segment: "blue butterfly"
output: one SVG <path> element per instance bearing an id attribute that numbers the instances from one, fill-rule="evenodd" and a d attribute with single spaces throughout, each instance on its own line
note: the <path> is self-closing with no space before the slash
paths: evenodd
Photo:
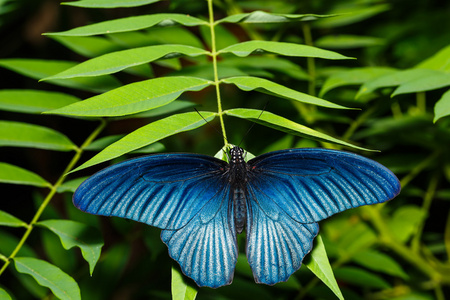
<path id="1" fill-rule="evenodd" d="M 229 163 L 209 156 L 183 153 L 157 154 L 133 159 L 116 164 L 97 173 L 84 181 L 76 191 L 73 198 L 74 205 L 81 210 L 91 214 L 122 217 L 145 223 L 162 229 L 161 239 L 168 247 L 170 256 L 179 263 L 184 274 L 193 279 L 198 285 L 216 288 L 231 283 L 238 255 L 237 234 L 245 230 L 247 235 L 246 254 L 256 282 L 270 285 L 287 280 L 301 265 L 303 258 L 312 250 L 313 240 L 320 230 L 317 222 L 344 210 L 365 205 L 384 202 L 393 198 L 400 192 L 400 183 L 392 172 L 377 162 L 352 153 L 325 149 L 290 149 L 267 153 L 245 162 L 243 148 L 233 147 L 230 151 Z"/>

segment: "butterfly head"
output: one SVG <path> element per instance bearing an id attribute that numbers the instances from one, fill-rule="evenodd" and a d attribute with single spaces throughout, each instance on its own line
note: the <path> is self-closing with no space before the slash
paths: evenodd
<path id="1" fill-rule="evenodd" d="M 235 164 L 241 164 L 245 162 L 244 159 L 244 150 L 241 148 L 237 146 L 234 146 L 230 151 L 230 163 Z"/>

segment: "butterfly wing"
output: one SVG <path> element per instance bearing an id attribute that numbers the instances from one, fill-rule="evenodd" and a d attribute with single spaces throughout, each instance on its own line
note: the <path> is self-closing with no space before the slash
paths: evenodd
<path id="1" fill-rule="evenodd" d="M 267 200 L 260 197 L 257 190 L 250 188 L 249 193 L 249 205 L 247 231 L 247 258 L 253 273 L 256 282 L 272 285 L 283 281 L 287 281 L 291 274 L 300 268 L 303 258 L 311 251 L 313 244 L 313 240 L 318 233 L 319 227 L 317 223 L 302 224 L 289 217 L 284 211 L 274 207 L 274 210 L 269 213 L 262 210 L 258 203 Z"/>
<path id="2" fill-rule="evenodd" d="M 384 202 L 396 196 L 400 190 L 400 184 L 394 174 L 382 165 L 360 156 L 346 152 L 322 149 L 289 149 L 261 155 L 249 161 L 249 170 L 247 186 L 249 205 L 247 232 L 247 257 L 256 281 L 261 283 L 272 284 L 287 280 L 291 274 L 300 268 L 303 257 L 311 251 L 313 240 L 319 230 L 317 222 L 338 212 L 363 205 Z"/>
<path id="3" fill-rule="evenodd" d="M 86 212 L 93 214 L 126 218 L 141 222 L 164 229 L 161 234 L 161 238 L 168 246 L 170 255 L 179 263 L 184 274 L 194 279 L 199 286 L 216 287 L 231 283 L 237 258 L 237 250 L 236 235 L 230 208 L 228 179 L 225 171 L 227 164 L 220 160 L 207 156 L 192 154 L 158 154 L 130 160 L 114 165 L 95 174 L 82 183 L 74 194 L 73 201 L 76 207 Z"/>
<path id="4" fill-rule="evenodd" d="M 207 156 L 192 154 L 179 154 L 162 154 L 146 156 L 122 162 L 106 168 L 90 177 L 80 185 L 74 194 L 73 199 L 74 205 L 81 210 L 92 214 L 108 216 L 115 216 L 134 220 L 164 229 L 178 229 L 186 225 L 217 193 L 217 186 L 222 185 L 222 169 L 226 168 L 226 163 L 217 159 Z"/>
<path id="5" fill-rule="evenodd" d="M 395 197 L 400 191 L 400 184 L 396 176 L 384 166 L 374 161 L 355 154 L 342 151 L 312 148 L 313 149 L 291 149 L 272 152 L 259 156 L 248 162 L 250 169 L 250 184 L 258 196 L 263 194 L 264 200 L 257 203 L 263 211 L 269 214 L 273 211 L 275 207 L 284 211 L 288 216 L 301 223 L 310 223 L 317 222 L 344 210 L 365 205 L 385 202 Z"/>
<path id="6" fill-rule="evenodd" d="M 170 256 L 178 262 L 184 274 L 190 277 L 200 286 L 206 286 L 215 288 L 232 283 L 233 276 L 238 254 L 236 235 L 232 214 L 233 210 L 233 202 L 229 201 L 230 197 L 230 187 L 223 183 L 214 199 L 207 204 L 187 225 L 180 229 L 176 230 L 163 230 L 161 234 L 161 238 L 168 246 Z"/>

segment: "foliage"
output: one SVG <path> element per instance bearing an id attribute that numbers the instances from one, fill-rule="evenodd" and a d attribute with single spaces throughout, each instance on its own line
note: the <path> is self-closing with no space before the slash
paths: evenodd
<path id="1" fill-rule="evenodd" d="M 60 299 L 163 298 L 186 299 L 239 298 L 284 299 L 444 299 L 445 290 L 450 284 L 450 216 L 448 211 L 450 171 L 449 149 L 450 141 L 450 33 L 438 29 L 450 27 L 449 20 L 438 1 L 418 1 L 413 8 L 407 1 L 236 1 L 80 0 L 59 4 L 48 1 L 0 1 L 0 31 L 17 33 L 19 20 L 30 35 L 38 21 L 61 18 L 52 28 L 69 30 L 46 33 L 46 37 L 28 37 L 29 47 L 8 44 L 0 61 L 3 88 L 0 92 L 0 144 L 1 148 L 0 179 L 4 195 L 0 212 L 0 276 L 0 297 L 7 299 L 43 298 L 51 294 Z M 304 260 L 304 266 L 286 282 L 271 286 L 255 285 L 242 248 L 232 285 L 215 290 L 198 288 L 188 279 L 183 279 L 159 238 L 159 230 L 123 220 L 100 218 L 81 213 L 73 207 L 70 198 L 77 186 L 103 164 L 141 153 L 164 151 L 196 152 L 213 155 L 232 142 L 245 144 L 244 148 L 255 154 L 292 147 L 325 147 L 359 152 L 384 164 L 400 177 L 403 189 L 400 196 L 388 204 L 351 210 L 321 222 L 321 234 L 312 253 Z M 222 142 L 213 127 L 219 127 L 223 138 Z M 250 121 L 258 124 L 247 134 Z M 245 238 L 239 235 L 239 245 L 244 246 Z M 80 19 L 89 19 L 88 25 L 80 24 Z M 19 34 L 12 39 L 23 42 Z"/>

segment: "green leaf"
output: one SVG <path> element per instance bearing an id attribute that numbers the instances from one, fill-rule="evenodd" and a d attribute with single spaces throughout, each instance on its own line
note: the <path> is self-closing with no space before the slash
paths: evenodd
<path id="1" fill-rule="evenodd" d="M 110 40 L 103 37 L 77 37 L 55 36 L 49 36 L 49 37 L 63 45 L 73 51 L 83 56 L 88 57 L 94 57 L 98 56 L 115 51 L 123 50 L 125 48 Z"/>
<path id="2" fill-rule="evenodd" d="M 0 182 L 5 183 L 24 185 L 28 185 L 40 187 L 51 187 L 51 184 L 38 175 L 32 172 L 22 168 L 6 163 L 0 162 Z"/>
<path id="3" fill-rule="evenodd" d="M 180 96 L 183 92 L 190 91 L 199 91 L 212 84 L 209 80 L 191 77 L 177 77 L 163 77 L 132 83 L 100 95 L 95 96 L 80 102 L 58 109 L 46 112 L 50 114 L 55 114 L 81 116 L 95 117 L 104 116 L 121 116 L 140 112 L 163 106 L 171 102 Z"/>
<path id="4" fill-rule="evenodd" d="M 129 7 L 135 7 L 149 4 L 161 1 L 162 0 L 78 0 L 80 1 L 64 2 L 60 4 L 79 7 L 92 8 L 106 8 Z"/>
<path id="5" fill-rule="evenodd" d="M 383 253 L 374 250 L 368 249 L 366 250 L 352 255 L 352 260 L 361 265 L 371 270 L 376 271 L 395 276 L 397 276 L 403 279 L 407 280 L 409 276 L 404 272 L 400 264 L 399 264 L 392 258 Z"/>
<path id="6" fill-rule="evenodd" d="M 407 70 L 394 72 L 383 76 L 378 77 L 365 83 L 360 89 L 355 97 L 357 99 L 363 95 L 369 94 L 379 88 L 394 87 L 413 80 L 421 78 L 426 78 L 438 74 L 442 74 L 441 72 L 433 70 L 423 69 L 409 69 Z"/>
<path id="7" fill-rule="evenodd" d="M 322 239 L 319 234 L 316 239 L 316 243 L 310 255 L 305 264 L 318 278 L 328 286 L 339 299 L 344 300 L 344 298 L 341 292 L 334 276 L 333 271 L 329 262 L 328 258 Z"/>
<path id="8" fill-rule="evenodd" d="M 77 148 L 66 136 L 52 129 L 36 125 L 10 121 L 0 121 L 0 146 L 23 147 L 27 147 L 60 151 L 67 151 L 76 150 Z"/>
<path id="9" fill-rule="evenodd" d="M 0 226 L 15 227 L 27 227 L 27 223 L 26 223 L 12 215 L 8 213 L 1 210 L 0 211 Z M 1 169 L 1 164 L 0 167 Z"/>
<path id="10" fill-rule="evenodd" d="M 57 192 L 59 193 L 70 192 L 75 192 L 75 191 L 81 183 L 87 179 L 89 177 L 82 177 L 78 178 L 65 182 L 57 188 Z"/>
<path id="11" fill-rule="evenodd" d="M 187 110 L 191 111 L 194 109 L 191 109 L 197 105 L 197 104 L 189 101 L 175 100 L 163 106 L 147 111 L 135 114 L 129 115 L 123 117 L 119 117 L 118 119 L 139 118 L 147 118 L 158 117 L 164 115 L 169 115 L 182 110 Z"/>
<path id="12" fill-rule="evenodd" d="M 310 21 L 315 20 L 319 18 L 324 18 L 329 17 L 335 15 L 328 15 L 306 14 L 282 14 L 270 13 L 262 11 L 254 11 L 250 13 L 245 13 L 232 15 L 216 21 L 216 23 L 278 23 L 298 21 Z"/>
<path id="13" fill-rule="evenodd" d="M 325 28 L 334 28 L 351 24 L 359 22 L 365 20 L 390 9 L 390 4 L 380 4 L 367 7 L 357 7 L 350 5 L 343 5 L 335 9 L 330 11 L 331 14 L 341 14 L 332 18 L 319 20 L 316 22 L 314 22 L 314 27 Z"/>
<path id="14" fill-rule="evenodd" d="M 57 92 L 34 90 L 0 90 L 0 110 L 2 110 L 25 113 L 39 114 L 47 110 L 55 109 L 80 101 L 80 99 L 74 96 Z"/>
<path id="15" fill-rule="evenodd" d="M 242 77 L 235 77 L 224 79 L 223 78 L 222 82 L 230 84 L 234 84 L 242 90 L 247 91 L 255 90 L 261 92 L 271 95 L 310 104 L 331 108 L 343 109 L 347 109 L 349 108 L 336 104 L 335 104 L 326 100 L 311 96 L 307 94 L 296 91 L 278 84 L 265 79 L 260 78 L 256 77 Z"/>
<path id="16" fill-rule="evenodd" d="M 129 134 L 117 142 L 107 147 L 101 152 L 71 172 L 80 170 L 112 159 L 160 140 L 164 138 L 180 132 L 189 131 L 199 127 L 205 125 L 206 121 L 210 121 L 217 115 L 212 112 L 199 112 L 203 118 L 196 112 L 189 112 L 170 116 L 142 127 Z"/>
<path id="17" fill-rule="evenodd" d="M 395 211 L 393 217 L 389 221 L 388 226 L 393 236 L 400 242 L 405 243 L 416 231 L 419 225 L 426 216 L 426 212 L 414 205 L 406 205 L 401 207 Z"/>
<path id="18" fill-rule="evenodd" d="M 450 71 L 450 44 L 439 51 L 434 55 L 415 66 L 415 68 L 422 68 L 436 70 L 446 71 Z"/>
<path id="19" fill-rule="evenodd" d="M 84 150 L 91 151 L 100 151 L 102 150 L 111 144 L 118 141 L 119 140 L 125 136 L 126 135 L 114 135 L 112 136 L 108 136 L 98 139 L 91 143 L 88 147 L 84 148 Z M 165 148 L 163 144 L 157 142 L 136 150 L 131 153 L 152 153 L 156 152 L 163 151 Z"/>
<path id="20" fill-rule="evenodd" d="M 43 79 L 43 80 L 64 79 L 78 77 L 97 76 L 114 73 L 118 72 L 127 68 L 140 65 L 154 61 L 158 59 L 185 55 L 193 57 L 209 53 L 202 49 L 189 46 L 179 45 L 156 45 L 119 51 L 107 54 L 88 60 L 60 73 Z"/>
<path id="21" fill-rule="evenodd" d="M 433 90 L 449 86 L 450 84 L 450 73 L 438 72 L 440 73 L 427 77 L 420 78 L 413 80 L 409 81 L 400 85 L 393 93 L 390 97 L 393 97 L 397 95 L 404 94 L 422 92 Z"/>
<path id="22" fill-rule="evenodd" d="M 335 143 L 362 150 L 369 150 L 364 148 L 353 145 L 307 127 L 266 111 L 257 110 L 251 109 L 232 109 L 224 111 L 224 114 L 231 116 L 250 120 L 256 123 L 261 124 L 265 126 L 273 128 L 280 131 L 299 136 L 309 138 L 320 141 Z"/>
<path id="23" fill-rule="evenodd" d="M 2 288 L 0 286 L 0 299 L 5 300 L 12 300 L 12 299 L 8 293 Z"/>
<path id="24" fill-rule="evenodd" d="M 336 73 L 332 75 L 326 80 L 321 89 L 319 93 L 319 97 L 323 97 L 324 94 L 333 89 L 339 87 L 349 85 L 359 85 L 384 75 L 389 74 L 395 72 L 395 69 L 383 67 L 365 67 L 361 68 L 356 68 L 346 71 Z"/>
<path id="25" fill-rule="evenodd" d="M 336 35 L 332 35 L 324 36 L 316 40 L 314 44 L 318 47 L 322 48 L 333 49 L 350 49 L 366 47 L 383 45 L 386 41 L 383 39 L 374 37 L 366 36 L 349 35 L 341 34 Z"/>
<path id="26" fill-rule="evenodd" d="M 301 69 L 299 65 L 294 63 L 287 59 L 281 57 L 271 56 L 250 56 L 245 58 L 237 57 L 231 57 L 224 60 L 218 62 L 219 68 L 223 66 L 237 68 L 247 73 L 251 73 L 253 70 L 257 71 L 262 69 L 279 72 L 287 75 L 295 79 L 302 80 L 309 80 L 309 75 L 305 71 Z"/>
<path id="27" fill-rule="evenodd" d="M 179 271 L 179 270 L 173 267 L 172 268 L 172 284 L 171 282 L 172 298 L 174 300 L 193 300 L 196 298 L 197 292 L 198 292 L 196 288 L 188 284 L 183 280 L 183 276 Z"/>
<path id="28" fill-rule="evenodd" d="M 434 110 L 434 122 L 438 121 L 441 118 L 450 115 L 450 89 L 449 91 L 445 92 L 435 105 Z"/>
<path id="29" fill-rule="evenodd" d="M 64 300 L 70 300 L 81 299 L 79 287 L 75 280 L 57 267 L 45 261 L 38 259 L 27 257 L 16 257 L 14 260 L 16 269 L 21 273 L 28 274 L 32 276 L 40 285 L 50 288 L 55 296 Z"/>
<path id="30" fill-rule="evenodd" d="M 136 16 L 118 19 L 87 25 L 62 32 L 47 33 L 44 35 L 74 36 L 86 36 L 133 31 L 149 28 L 156 25 L 161 26 L 170 26 L 178 24 L 186 26 L 190 26 L 207 25 L 208 23 L 200 19 L 183 14 L 154 14 L 150 15 Z"/>
<path id="31" fill-rule="evenodd" d="M 48 77 L 61 72 L 72 67 L 77 64 L 74 62 L 49 60 L 27 59 L 0 59 L 0 66 L 8 69 L 28 77 L 39 80 L 43 78 Z M 81 78 L 61 80 L 52 80 L 47 82 L 49 83 L 66 87 L 96 92 L 104 92 L 115 88 L 121 86 L 120 81 L 109 75 L 105 75 L 93 78 Z"/>
<path id="32" fill-rule="evenodd" d="M 336 60 L 347 59 L 352 59 L 335 52 L 306 45 L 290 43 L 267 41 L 258 41 L 249 41 L 235 44 L 218 51 L 219 54 L 224 53 L 232 53 L 237 56 L 243 57 L 252 54 L 273 53 L 286 56 L 303 57 L 312 57 Z"/>
<path id="33" fill-rule="evenodd" d="M 69 220 L 45 220 L 37 223 L 37 225 L 47 228 L 57 235 L 60 239 L 63 246 L 66 250 L 76 246 L 81 250 L 83 258 L 89 263 L 91 276 L 101 253 L 101 249 L 104 244 L 101 234 L 96 228 L 77 222 Z"/>
<path id="34" fill-rule="evenodd" d="M 387 289 L 391 287 L 389 283 L 388 283 L 381 277 L 377 275 L 373 274 L 361 269 L 354 267 L 340 267 L 334 271 L 336 278 L 341 281 L 361 287 L 381 289 Z"/>

